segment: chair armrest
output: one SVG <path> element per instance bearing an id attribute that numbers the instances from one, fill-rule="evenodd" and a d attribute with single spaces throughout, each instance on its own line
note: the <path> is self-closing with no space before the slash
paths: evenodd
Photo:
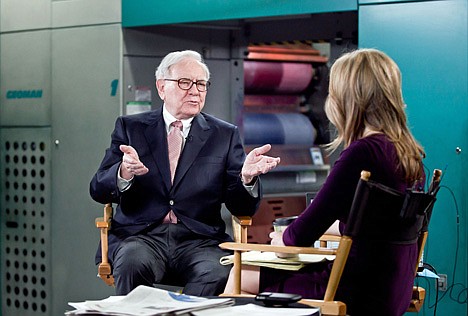
<path id="1" fill-rule="evenodd" d="M 332 255 L 336 255 L 337 249 L 318 248 L 308 247 L 284 246 L 279 246 L 264 244 L 238 243 L 234 242 L 226 242 L 218 245 L 223 249 L 238 251 L 254 251 L 273 252 L 277 253 L 300 254 L 313 254 Z"/>
<path id="2" fill-rule="evenodd" d="M 323 235 L 318 239 L 321 241 L 326 241 L 339 242 L 341 240 L 341 236 L 325 234 Z"/>
<path id="3" fill-rule="evenodd" d="M 103 210 L 104 214 L 104 216 L 103 217 L 99 217 L 95 219 L 95 224 L 97 228 L 110 228 L 113 215 L 113 211 L 112 204 L 109 203 L 105 205 Z"/>
<path id="4" fill-rule="evenodd" d="M 324 247 L 325 249 L 328 245 L 328 242 L 340 242 L 341 238 L 341 236 L 334 235 L 328 234 L 323 234 L 319 239 L 320 243 L 320 247 Z"/>
<path id="5" fill-rule="evenodd" d="M 328 301 L 308 299 L 303 299 L 297 302 L 299 303 L 307 305 L 308 305 L 312 307 L 316 307 L 320 308 L 320 312 L 322 316 L 345 316 L 346 314 L 346 304 L 340 301 Z"/>
<path id="6" fill-rule="evenodd" d="M 248 227 L 252 225 L 252 217 L 248 216 L 232 216 L 232 221 L 233 237 L 234 241 L 239 242 L 246 243 L 248 238 L 247 231 Z"/>
<path id="7" fill-rule="evenodd" d="M 97 228 L 110 228 L 110 221 L 105 221 L 103 217 L 99 217 L 95 219 L 95 224 Z"/>
<path id="8" fill-rule="evenodd" d="M 248 216 L 233 216 L 233 220 L 238 224 L 242 226 L 251 226 L 252 224 L 252 217 Z"/>

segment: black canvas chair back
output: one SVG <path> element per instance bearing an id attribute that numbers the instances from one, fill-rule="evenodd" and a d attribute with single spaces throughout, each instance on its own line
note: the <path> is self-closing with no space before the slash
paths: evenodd
<path id="1" fill-rule="evenodd" d="M 434 203 L 436 199 L 435 195 L 422 191 L 415 191 L 408 189 L 405 194 L 369 179 L 370 174 L 364 170 L 357 187 L 345 230 L 344 235 L 349 236 L 356 240 L 362 239 L 401 244 L 413 243 L 417 241 L 422 232 L 427 231 L 428 224 L 431 216 Z"/>

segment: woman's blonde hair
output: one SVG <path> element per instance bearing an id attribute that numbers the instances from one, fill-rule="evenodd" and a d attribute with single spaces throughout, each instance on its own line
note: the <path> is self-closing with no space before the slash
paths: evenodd
<path id="1" fill-rule="evenodd" d="M 360 49 L 341 56 L 333 65 L 330 72 L 329 94 L 325 106 L 325 111 L 330 121 L 337 129 L 337 137 L 327 146 L 332 151 L 336 149 L 343 143 L 346 148 L 354 141 L 363 137 L 368 133 L 376 132 L 385 134 L 395 146 L 400 165 L 408 181 L 415 181 L 422 178 L 422 160 L 425 155 L 424 150 L 420 144 L 415 140 L 408 127 L 401 87 L 401 73 L 395 62 L 384 53 L 375 49 Z"/>

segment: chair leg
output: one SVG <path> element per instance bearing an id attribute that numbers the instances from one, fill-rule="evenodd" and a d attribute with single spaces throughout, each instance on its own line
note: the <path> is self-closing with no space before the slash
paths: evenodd
<path id="1" fill-rule="evenodd" d="M 410 302 L 410 305 L 407 311 L 408 312 L 414 312 L 418 313 L 421 309 L 423 305 L 425 297 L 425 289 L 421 287 L 415 286 L 413 288 L 412 298 Z"/>
<path id="2" fill-rule="evenodd" d="M 234 254 L 234 260 L 233 273 L 234 285 L 233 294 L 240 294 L 241 292 L 241 252 L 239 251 L 235 251 Z"/>

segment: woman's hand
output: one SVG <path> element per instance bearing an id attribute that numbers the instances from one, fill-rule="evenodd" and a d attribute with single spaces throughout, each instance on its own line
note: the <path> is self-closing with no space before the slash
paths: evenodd
<path id="1" fill-rule="evenodd" d="M 271 232 L 269 235 L 269 236 L 272 240 L 271 241 L 271 245 L 278 246 L 285 246 L 282 236 L 283 236 L 283 232 Z M 287 258 L 293 258 L 297 257 L 297 254 L 279 253 L 275 253 L 278 258 L 286 259 Z"/>
<path id="2" fill-rule="evenodd" d="M 271 232 L 269 235 L 269 236 L 272 240 L 271 241 L 271 245 L 280 246 L 284 246 L 284 243 L 282 238 L 283 234 L 282 232 Z"/>

